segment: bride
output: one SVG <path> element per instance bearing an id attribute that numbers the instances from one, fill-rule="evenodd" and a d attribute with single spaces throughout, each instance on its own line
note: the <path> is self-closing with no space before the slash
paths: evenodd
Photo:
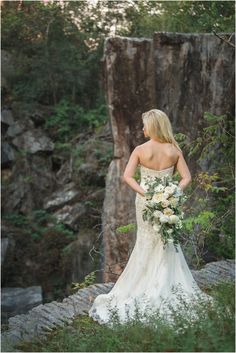
<path id="1" fill-rule="evenodd" d="M 136 242 L 125 268 L 109 293 L 97 295 L 89 311 L 89 316 L 102 324 L 111 323 L 112 311 L 118 315 L 120 322 L 125 322 L 135 317 L 136 308 L 144 317 L 157 311 L 164 317 L 171 320 L 169 305 L 174 306 L 180 304 L 183 298 L 190 302 L 199 297 L 207 299 L 213 299 L 201 290 L 194 279 L 185 259 L 180 244 L 176 253 L 173 243 L 169 243 L 164 250 L 161 237 L 156 234 L 150 224 L 143 220 L 142 211 L 145 206 L 145 196 L 146 186 L 143 179 L 150 177 L 172 175 L 177 170 L 181 177 L 179 187 L 183 191 L 191 181 L 191 174 L 185 160 L 182 152 L 177 142 L 174 138 L 170 121 L 168 117 L 162 110 L 152 109 L 142 115 L 144 137 L 150 138 L 148 141 L 136 147 L 131 154 L 123 175 L 123 179 L 136 193 L 135 203 L 137 227 Z M 134 178 L 135 170 L 140 165 L 141 181 L 139 185 Z"/>

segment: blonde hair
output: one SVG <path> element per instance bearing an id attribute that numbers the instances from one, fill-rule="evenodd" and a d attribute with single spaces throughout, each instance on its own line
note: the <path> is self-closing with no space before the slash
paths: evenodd
<path id="1" fill-rule="evenodd" d="M 180 150 L 182 153 L 182 151 L 178 143 L 175 139 L 173 134 L 172 127 L 170 121 L 168 117 L 163 111 L 156 109 L 152 109 L 142 114 L 142 120 L 148 135 L 151 137 L 158 138 L 160 142 L 165 142 L 170 143 L 176 146 L 176 148 Z"/>

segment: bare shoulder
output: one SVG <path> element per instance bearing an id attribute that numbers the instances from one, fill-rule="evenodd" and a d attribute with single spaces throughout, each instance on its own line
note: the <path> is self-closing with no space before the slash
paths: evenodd
<path id="1" fill-rule="evenodd" d="M 142 144 L 136 146 L 134 150 L 137 152 L 140 152 L 146 148 L 148 144 L 148 142 L 146 142 Z"/>
<path id="2" fill-rule="evenodd" d="M 181 151 L 173 144 L 171 144 L 169 145 L 173 152 L 178 156 L 182 155 L 182 151 Z"/>
<path id="3" fill-rule="evenodd" d="M 141 148 L 145 147 L 151 143 L 148 141 L 144 143 L 137 146 L 139 149 L 143 149 Z"/>

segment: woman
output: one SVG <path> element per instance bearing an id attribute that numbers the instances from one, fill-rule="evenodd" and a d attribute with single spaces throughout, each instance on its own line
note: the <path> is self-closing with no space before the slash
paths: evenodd
<path id="1" fill-rule="evenodd" d="M 161 235 L 154 231 L 153 227 L 141 217 L 146 200 L 144 196 L 146 189 L 145 178 L 149 177 L 173 175 L 175 166 L 182 178 L 179 185 L 182 190 L 191 182 L 191 175 L 180 148 L 174 138 L 168 116 L 160 110 L 152 109 L 142 115 L 144 136 L 151 138 L 148 142 L 136 147 L 132 152 L 124 172 L 123 179 L 133 190 L 137 192 L 135 201 L 137 228 L 136 242 L 125 268 L 109 293 L 97 295 L 88 314 L 101 324 L 112 324 L 112 312 L 117 314 L 120 322 L 125 322 L 135 317 L 136 308 L 145 321 L 149 314 L 155 313 L 157 308 L 160 314 L 171 320 L 168 309 L 168 304 L 178 306 L 183 298 L 190 301 L 197 298 L 211 299 L 211 297 L 201 291 L 191 273 L 179 244 L 177 245 L 178 251 L 177 253 L 172 242 L 167 244 L 164 250 Z M 140 165 L 141 177 L 140 185 L 136 182 L 133 176 L 138 165 Z M 181 296 L 179 296 L 177 289 L 180 290 Z"/>
<path id="2" fill-rule="evenodd" d="M 136 147 L 131 154 L 128 163 L 124 172 L 123 179 L 131 188 L 142 196 L 144 196 L 144 189 L 137 183 L 133 177 L 135 173 L 136 168 L 139 164 L 147 168 L 159 171 L 166 168 L 169 166 L 175 166 L 175 170 L 177 170 L 182 178 L 179 185 L 182 190 L 191 182 L 191 175 L 180 148 L 173 135 L 171 124 L 167 115 L 160 110 L 153 109 L 142 115 L 144 136 L 150 138 L 149 141 Z"/>

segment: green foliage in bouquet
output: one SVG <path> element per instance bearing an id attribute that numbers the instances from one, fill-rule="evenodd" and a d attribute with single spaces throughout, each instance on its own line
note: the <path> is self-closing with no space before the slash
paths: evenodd
<path id="1" fill-rule="evenodd" d="M 180 230 L 182 227 L 182 221 L 184 213 L 182 210 L 181 206 L 187 198 L 181 189 L 178 185 L 178 181 L 169 176 L 157 177 L 152 178 L 147 176 L 144 184 L 148 185 L 145 195 L 146 201 L 145 207 L 143 210 L 143 220 L 151 223 L 155 231 L 160 234 L 162 239 L 164 248 L 165 248 L 166 244 L 172 242 L 177 252 L 180 238 Z"/>

